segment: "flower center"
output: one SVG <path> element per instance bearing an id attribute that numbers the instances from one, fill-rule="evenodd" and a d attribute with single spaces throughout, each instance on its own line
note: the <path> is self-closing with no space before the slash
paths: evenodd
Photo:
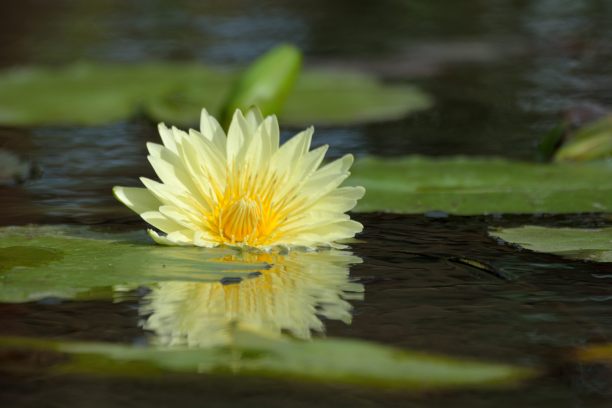
<path id="1" fill-rule="evenodd" d="M 232 243 L 248 243 L 256 237 L 262 220 L 262 210 L 261 205 L 258 200 L 243 196 L 231 203 L 220 212 L 219 219 L 219 229 L 223 236 Z"/>

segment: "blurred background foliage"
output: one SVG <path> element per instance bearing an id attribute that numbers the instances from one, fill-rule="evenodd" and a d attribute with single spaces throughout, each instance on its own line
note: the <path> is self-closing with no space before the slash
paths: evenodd
<path id="1" fill-rule="evenodd" d="M 58 1 L 26 0 L 7 8 L 0 32 L 0 124 L 0 149 L 14 167 L 0 171 L 5 184 L 44 174 L 44 179 L 27 184 L 28 193 L 37 204 L 54 205 L 54 213 L 71 216 L 77 211 L 97 219 L 113 212 L 104 198 L 110 185 L 129 182 L 146 171 L 142 163 L 143 141 L 155 139 L 154 123 L 161 120 L 173 125 L 196 126 L 201 106 L 225 118 L 234 107 L 256 104 L 280 114 L 285 139 L 301 126 L 317 124 L 313 145 L 330 144 L 330 159 L 350 152 L 358 156 L 492 156 L 525 161 L 577 161 L 607 158 L 611 150 L 610 121 L 602 118 L 610 112 L 612 87 L 609 75 L 612 5 L 602 0 L 528 2 L 516 0 L 449 2 L 389 0 L 365 5 L 344 1 L 231 1 L 227 2 L 171 1 Z M 396 162 L 386 184 L 361 176 L 367 188 L 392 194 L 387 202 L 363 202 L 361 208 L 410 212 L 437 210 L 465 213 L 465 203 L 475 201 L 480 212 L 601 211 L 612 206 L 607 180 L 612 168 L 604 163 L 595 170 L 578 170 L 575 175 L 593 174 L 574 190 L 554 181 L 542 190 L 548 171 L 534 166 L 534 174 L 512 164 L 497 178 L 486 177 L 487 161 L 460 165 L 452 158 L 445 162 Z M 6 205 L 17 210 L 12 216 L 23 218 L 24 207 L 37 214 L 15 193 Z M 452 166 L 456 173 L 417 179 L 411 175 Z M 602 189 L 575 205 L 577 195 L 595 184 Z M 356 172 L 362 176 L 373 167 L 358 160 Z M 492 193 L 498 199 L 481 201 L 477 197 Z M 571 168 L 552 170 L 560 176 Z"/>
<path id="2" fill-rule="evenodd" d="M 88 1 L 64 0 L 51 3 L 38 0 L 25 0 L 4 9 L 4 23 L 0 30 L 0 66 L 47 65 L 59 66 L 78 61 L 121 62 L 166 61 L 196 61 L 208 64 L 243 66 L 281 42 L 290 42 L 303 51 L 306 64 L 358 69 L 400 82 L 409 80 L 423 86 L 438 101 L 435 108 L 400 121 L 351 129 L 353 147 L 364 153 L 488 154 L 525 159 L 535 158 L 535 146 L 543 134 L 558 124 L 563 114 L 598 107 L 607 110 L 611 100 L 610 83 L 606 68 L 612 59 L 610 47 L 612 6 L 605 0 L 564 1 L 476 0 L 458 3 L 418 0 L 409 1 L 391 0 L 359 5 L 349 1 L 242 1 L 212 2 L 159 0 L 155 1 Z"/>

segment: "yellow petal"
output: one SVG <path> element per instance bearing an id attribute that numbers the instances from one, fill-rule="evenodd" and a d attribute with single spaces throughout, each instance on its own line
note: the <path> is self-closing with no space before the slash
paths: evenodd
<path id="1" fill-rule="evenodd" d="M 158 130 L 164 146 L 174 153 L 177 153 L 176 142 L 175 144 L 174 136 L 171 130 L 164 125 L 166 124 L 160 123 L 158 126 Z"/>
<path id="2" fill-rule="evenodd" d="M 279 127 L 275 115 L 263 118 L 257 110 L 251 110 L 244 115 L 238 109 L 235 113 L 226 137 L 218 122 L 202 109 L 200 129 L 187 132 L 160 124 L 159 131 L 163 144 L 147 143 L 149 161 L 161 182 L 140 178 L 146 189 L 116 187 L 114 191 L 119 200 L 138 213 L 150 224 L 168 234 L 164 237 L 154 231 L 149 233 L 159 243 L 177 245 L 192 245 L 208 247 L 218 245 L 254 246 L 267 249 L 277 245 L 287 247 L 301 246 L 314 247 L 322 245 L 340 246 L 336 241 L 351 237 L 362 229 L 361 224 L 351 220 L 347 213 L 365 193 L 362 187 L 339 187 L 348 176 L 353 157 L 348 155 L 321 167 L 328 145 L 322 146 L 310 151 L 314 131 L 312 127 L 301 132 L 279 147 Z"/>
<path id="3" fill-rule="evenodd" d="M 140 213 L 157 209 L 160 205 L 160 203 L 151 192 L 144 188 L 114 186 L 113 191 L 115 197 L 133 211 L 137 213 Z"/>
<path id="4" fill-rule="evenodd" d="M 227 139 L 227 158 L 229 167 L 232 168 L 235 163 L 239 162 L 250 142 L 249 133 L 249 125 L 239 109 L 237 110 L 234 115 L 228 130 Z"/>
<path id="5" fill-rule="evenodd" d="M 141 218 L 149 224 L 162 231 L 166 233 L 170 233 L 174 231 L 184 229 L 184 226 L 181 225 L 173 220 L 170 219 L 158 211 L 148 211 L 140 214 Z"/>
<path id="6" fill-rule="evenodd" d="M 226 148 L 226 136 L 222 128 L 217 120 L 213 117 L 209 115 L 206 109 L 202 109 L 201 115 L 200 128 L 201 133 L 206 139 L 214 144 L 219 151 L 225 152 Z"/>

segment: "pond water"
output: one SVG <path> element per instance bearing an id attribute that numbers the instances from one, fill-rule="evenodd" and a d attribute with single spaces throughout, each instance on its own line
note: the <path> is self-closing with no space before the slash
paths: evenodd
<path id="1" fill-rule="evenodd" d="M 612 4 L 606 1 L 484 1 L 444 2 L 391 0 L 359 5 L 349 1 L 200 2 L 196 1 L 62 1 L 51 3 L 27 0 L 8 5 L 0 23 L 0 67 L 28 64 L 62 64 L 83 59 L 125 62 L 166 59 L 223 64 L 245 63 L 281 40 L 295 43 L 304 51 L 306 63 L 368 70 L 393 81 L 416 83 L 435 97 L 436 107 L 398 121 L 341 128 L 317 128 L 313 145 L 329 143 L 332 158 L 350 152 L 358 156 L 419 154 L 432 155 L 490 155 L 535 161 L 537 139 L 565 114 L 575 118 L 612 105 L 612 80 L 608 68 L 612 62 Z M 544 368 L 544 376 L 515 388 L 418 393 L 254 377 L 226 377 L 168 373 L 155 377 L 52 375 L 43 370 L 58 357 L 39 353 L 0 355 L 0 400 L 3 406 L 169 406 L 173 405 L 244 406 L 447 406 L 466 407 L 495 406 L 605 407 L 612 401 L 612 372 L 604 365 L 581 365 L 570 361 L 571 349 L 592 343 L 612 341 L 612 264 L 570 261 L 554 256 L 521 250 L 488 237 L 489 227 L 533 224 L 550 226 L 595 227 L 612 224 L 608 216 L 599 214 L 452 216 L 436 212 L 423 215 L 354 214 L 366 229 L 351 250 L 364 261 L 351 267 L 350 275 L 366 289 L 363 299 L 352 299 L 353 323 L 323 318 L 326 336 L 362 339 L 404 348 Z M 0 128 L 0 147 L 30 159 L 41 176 L 22 185 L 0 186 L 0 226 L 34 223 L 94 225 L 113 230 L 138 230 L 146 226 L 114 200 L 109 190 L 115 185 L 135 185 L 139 176 L 155 177 L 146 160 L 145 141 L 157 140 L 155 125 L 140 117 L 129 121 L 96 127 Z M 133 290 L 119 300 L 70 301 L 51 298 L 23 304 L 0 304 L 0 334 L 69 340 L 92 340 L 144 345 L 151 335 L 141 327 L 139 309 L 147 292 Z"/>

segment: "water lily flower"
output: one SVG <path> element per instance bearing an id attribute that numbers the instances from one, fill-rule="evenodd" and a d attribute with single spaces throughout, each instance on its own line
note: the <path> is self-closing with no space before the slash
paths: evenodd
<path id="1" fill-rule="evenodd" d="M 202 110 L 200 131 L 192 130 L 186 132 L 160 124 L 159 129 L 163 145 L 148 142 L 149 160 L 161 182 L 145 178 L 140 179 L 146 188 L 122 187 L 118 186 L 113 189 L 116 198 L 162 233 L 149 228 L 148 233 L 157 243 L 165 245 L 192 245 L 207 247 L 223 245 L 269 249 L 276 246 L 316 248 L 322 246 L 341 247 L 340 241 L 350 238 L 363 229 L 362 225 L 352 219 L 346 214 L 366 192 L 363 187 L 339 187 L 348 176 L 354 158 L 349 154 L 321 167 L 328 146 L 322 146 L 310 151 L 313 127 L 304 130 L 279 147 L 279 126 L 275 116 L 262 117 L 258 110 L 251 110 L 245 115 L 238 109 L 234 115 L 226 135 L 216 119 Z"/>
<path id="2" fill-rule="evenodd" d="M 139 311 L 143 318 L 142 327 L 154 334 L 153 340 L 157 345 L 172 346 L 206 347 L 231 344 L 234 330 L 253 333 L 268 337 L 279 337 L 286 333 L 304 340 L 310 339 L 313 332 L 324 332 L 325 328 L 321 318 L 351 323 L 353 308 L 349 300 L 363 300 L 364 288 L 362 284 L 350 281 L 349 266 L 362 260 L 348 252 L 331 249 L 314 252 L 292 251 L 287 254 L 243 252 L 223 258 L 224 262 L 266 263 L 272 265 L 270 269 L 261 270 L 261 275 L 233 284 L 224 284 L 220 282 L 170 281 L 155 283 L 143 300 Z"/>

